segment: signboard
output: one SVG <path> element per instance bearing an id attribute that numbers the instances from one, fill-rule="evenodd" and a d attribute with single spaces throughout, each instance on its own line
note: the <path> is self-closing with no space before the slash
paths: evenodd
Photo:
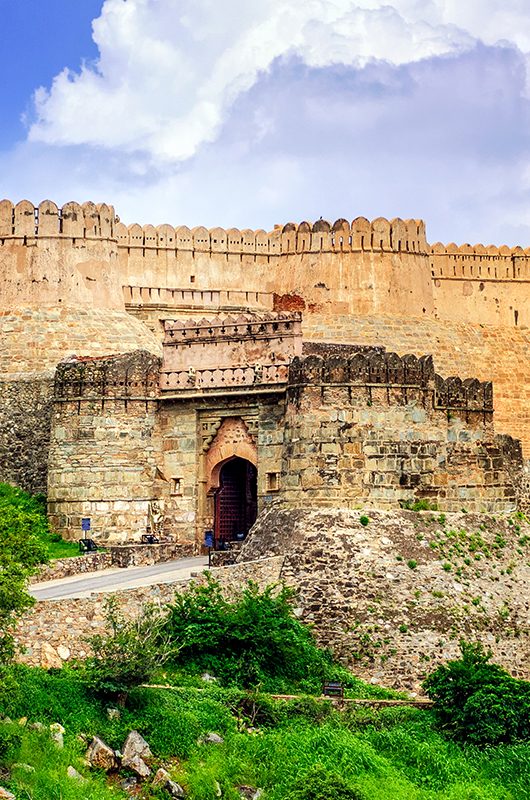
<path id="1" fill-rule="evenodd" d="M 213 530 L 206 530 L 204 536 L 204 546 L 208 548 L 213 548 L 214 546 L 214 534 Z"/>
<path id="2" fill-rule="evenodd" d="M 86 532 L 90 531 L 91 527 L 91 522 L 90 518 L 82 518 L 81 523 L 82 530 Z"/>

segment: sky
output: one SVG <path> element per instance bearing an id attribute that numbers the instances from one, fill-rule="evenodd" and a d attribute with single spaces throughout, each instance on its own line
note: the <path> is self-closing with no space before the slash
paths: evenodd
<path id="1" fill-rule="evenodd" d="M 126 223 L 266 228 L 292 221 L 382 216 L 426 219 L 429 241 L 530 246 L 530 2 L 523 0 L 49 0 L 0 0 L 0 194 L 15 201 L 22 199 L 111 203 Z"/>

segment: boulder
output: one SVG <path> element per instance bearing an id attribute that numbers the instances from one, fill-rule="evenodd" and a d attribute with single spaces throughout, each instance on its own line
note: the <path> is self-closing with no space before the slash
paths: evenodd
<path id="1" fill-rule="evenodd" d="M 219 744 L 224 744 L 224 738 L 218 734 L 214 732 L 210 732 L 204 736 L 202 740 L 204 743 Z"/>
<path id="2" fill-rule="evenodd" d="M 64 736 L 65 730 L 63 726 L 59 723 L 50 723 L 51 738 L 61 750 L 64 746 Z"/>
<path id="3" fill-rule="evenodd" d="M 123 790 L 127 791 L 131 791 L 135 790 L 138 782 L 136 777 L 130 776 L 120 781 L 120 786 Z"/>
<path id="4" fill-rule="evenodd" d="M 87 751 L 86 756 L 88 762 L 91 766 L 100 768 L 106 771 L 109 771 L 117 767 L 117 762 L 114 751 L 109 747 L 98 737 L 94 737 Z"/>
<path id="5" fill-rule="evenodd" d="M 236 787 L 237 790 L 242 800 L 258 800 L 262 797 L 263 793 L 262 789 L 249 786 L 245 785 L 241 785 Z"/>
<path id="6" fill-rule="evenodd" d="M 67 773 L 68 777 L 80 783 L 86 783 L 86 779 L 72 766 L 70 765 L 67 769 Z"/>
<path id="7" fill-rule="evenodd" d="M 148 744 L 142 736 L 137 731 L 133 730 L 128 735 L 123 746 L 122 753 L 123 751 L 122 762 L 124 766 L 129 766 L 132 759 L 136 757 L 143 759 L 147 759 L 152 757 L 152 753 Z"/>
<path id="8" fill-rule="evenodd" d="M 126 764 L 122 760 L 122 764 L 136 773 L 140 778 L 144 779 L 148 777 L 151 773 L 150 769 L 143 759 L 140 756 L 136 755 L 128 759 Z"/>
<path id="9" fill-rule="evenodd" d="M 121 713 L 117 708 L 111 707 L 106 708 L 106 713 L 109 720 L 115 720 L 120 719 L 121 715 Z"/>
<path id="10" fill-rule="evenodd" d="M 60 669 L 63 665 L 63 661 L 55 648 L 48 642 L 44 642 L 41 647 L 40 662 L 40 666 L 44 669 Z"/>
<path id="11" fill-rule="evenodd" d="M 0 787 L 0 800 L 16 800 L 16 796 L 6 789 L 2 787 Z"/>
<path id="12" fill-rule="evenodd" d="M 163 788 L 171 797 L 178 798 L 183 798 L 185 794 L 184 790 L 179 784 L 172 780 L 168 772 L 164 769 L 160 768 L 155 775 L 152 784 L 153 788 Z"/>

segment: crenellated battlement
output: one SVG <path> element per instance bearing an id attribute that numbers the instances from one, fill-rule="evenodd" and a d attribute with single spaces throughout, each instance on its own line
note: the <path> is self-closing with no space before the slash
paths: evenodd
<path id="1" fill-rule="evenodd" d="M 312 224 L 304 221 L 299 224 L 289 223 L 272 231 L 230 228 L 230 229 L 180 226 L 176 228 L 166 224 L 158 226 L 133 224 L 127 227 L 122 223 L 116 224 L 116 236 L 119 247 L 131 250 L 165 250 L 204 253 L 231 253 L 241 255 L 254 255 L 271 256 L 311 252 L 357 252 L 374 250 L 392 252 L 426 253 L 428 249 L 424 221 L 377 218 L 371 222 L 362 216 L 350 222 L 342 218 L 332 223 L 321 219 Z"/>
<path id="2" fill-rule="evenodd" d="M 294 359 L 289 368 L 288 384 L 290 389 L 297 390 L 312 386 L 360 386 L 370 389 L 384 388 L 390 390 L 404 390 L 404 400 L 412 399 L 405 391 L 413 389 L 432 395 L 433 409 L 449 412 L 479 412 L 490 417 L 493 413 L 493 387 L 491 382 L 482 382 L 476 379 L 462 379 L 458 377 L 443 378 L 435 372 L 432 355 L 425 355 L 420 357 L 410 354 L 402 356 L 377 350 L 370 353 L 355 352 L 352 356 L 333 356 L 327 359 L 317 355 Z M 388 403 L 400 402 L 391 391 L 387 396 Z"/>
<path id="3" fill-rule="evenodd" d="M 301 313 L 292 314 L 269 314 L 229 316 L 218 319 L 184 320 L 165 320 L 164 327 L 165 331 L 164 346 L 186 346 L 197 343 L 206 344 L 216 342 L 235 340 L 240 342 L 245 340 L 272 339 L 279 339 L 285 337 L 301 336 Z"/>
<path id="4" fill-rule="evenodd" d="M 102 400 L 100 399 L 127 401 L 139 400 L 145 401 L 158 399 L 158 380 L 160 359 L 145 351 L 136 351 L 127 354 L 96 358 L 92 357 L 79 358 L 75 357 L 58 364 L 55 375 L 54 398 L 56 402 Z"/>
<path id="5" fill-rule="evenodd" d="M 62 237 L 76 239 L 92 238 L 115 239 L 114 227 L 116 222 L 114 208 L 103 203 L 97 205 L 91 202 L 86 202 L 81 205 L 75 202 L 69 202 L 60 208 L 52 201 L 46 200 L 35 206 L 29 201 L 23 200 L 14 205 L 10 200 L 1 200 L 0 205 L 0 239 L 23 239 L 39 237 Z"/>
<path id="6" fill-rule="evenodd" d="M 430 247 L 430 256 L 433 279 L 458 279 L 486 281 L 530 281 L 530 248 L 514 247 L 477 244 L 473 246 L 469 244 L 459 245 L 452 243 L 445 245 L 438 242 Z"/>

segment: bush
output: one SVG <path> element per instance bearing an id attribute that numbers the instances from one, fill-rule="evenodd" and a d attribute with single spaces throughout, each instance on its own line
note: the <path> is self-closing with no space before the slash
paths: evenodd
<path id="1" fill-rule="evenodd" d="M 360 521 L 359 519 L 361 525 L 366 526 L 369 524 L 369 517 L 365 515 L 364 515 L 360 517 Z"/>
<path id="2" fill-rule="evenodd" d="M 237 685 L 249 688 L 261 685 L 266 690 L 277 691 L 296 686 L 319 691 L 323 680 L 331 677 L 332 663 L 329 653 L 318 648 L 310 631 L 293 616 L 291 605 L 293 591 L 287 588 L 269 587 L 262 591 L 251 582 L 232 602 L 225 598 L 219 585 L 210 578 L 206 585 L 191 588 L 175 597 L 164 630 L 177 651 L 175 663 L 212 673 L 226 685 Z"/>
<path id="3" fill-rule="evenodd" d="M 336 773 L 328 771 L 321 765 L 315 765 L 307 773 L 297 780 L 293 789 L 285 800 L 366 800 L 366 795 L 359 790 L 350 786 Z"/>
<path id="4" fill-rule="evenodd" d="M 130 689 L 149 680 L 153 672 L 166 662 L 174 650 L 163 630 L 165 620 L 159 608 L 151 604 L 144 606 L 139 616 L 131 620 L 126 620 L 118 609 L 116 598 L 112 597 L 106 603 L 106 618 L 108 633 L 95 635 L 87 640 L 93 652 L 80 667 L 83 678 L 87 686 L 95 693 L 104 696 L 114 696 L 123 704 Z"/>
<path id="5" fill-rule="evenodd" d="M 35 602 L 26 591 L 27 580 L 37 572 L 39 565 L 47 560 L 47 552 L 40 536 L 47 530 L 47 521 L 43 515 L 40 501 L 23 492 L 5 484 L 0 484 L 0 689 L 5 690 L 3 686 L 5 679 L 5 664 L 11 660 L 15 652 L 13 635 L 17 618 Z"/>
<path id="6" fill-rule="evenodd" d="M 429 697 L 434 700 L 437 719 L 446 731 L 456 739 L 479 745 L 490 745 L 530 740 L 530 683 L 512 678 L 503 668 L 491 662 L 491 652 L 486 652 L 481 645 L 461 642 L 461 658 L 439 667 L 424 681 L 423 687 Z"/>

